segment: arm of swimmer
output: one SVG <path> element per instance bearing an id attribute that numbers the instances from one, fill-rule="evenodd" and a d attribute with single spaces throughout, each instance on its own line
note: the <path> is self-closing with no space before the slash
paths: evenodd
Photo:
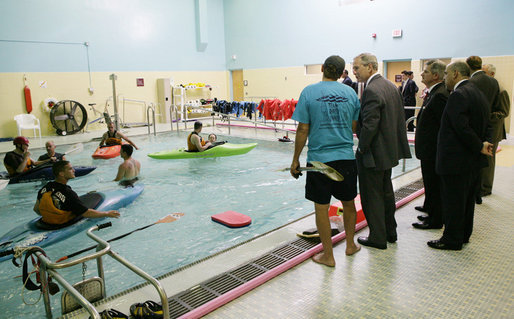
<path id="1" fill-rule="evenodd" d="M 30 158 L 30 152 L 26 151 L 28 152 L 24 153 L 24 159 L 22 163 L 16 168 L 16 172 L 18 173 L 22 173 L 25 169 L 27 165 L 27 163 Z M 31 162 L 33 162 L 32 159 Z"/>
<path id="2" fill-rule="evenodd" d="M 117 175 L 115 179 L 113 180 L 116 181 L 120 181 L 125 175 L 126 170 L 124 166 L 123 165 L 123 164 L 119 166 Z"/>
<path id="3" fill-rule="evenodd" d="M 103 146 L 107 138 L 107 133 L 104 133 L 102 136 L 102 138 L 100 142 L 99 146 Z"/>
<path id="4" fill-rule="evenodd" d="M 193 139 L 192 141 L 195 145 L 200 153 L 206 150 L 211 144 L 212 143 L 208 142 L 206 144 L 202 146 L 200 141 L 200 137 L 197 135 L 193 135 L 192 138 Z"/>
<path id="5" fill-rule="evenodd" d="M 82 215 L 83 217 L 92 218 L 101 218 L 106 217 L 117 218 L 121 215 L 120 214 L 119 212 L 115 210 L 105 211 L 98 211 L 93 209 L 89 209 L 83 214 Z"/>
<path id="6" fill-rule="evenodd" d="M 300 173 L 298 169 L 300 165 L 299 161 L 299 157 L 307 141 L 308 136 L 309 132 L 309 124 L 303 123 L 299 123 L 296 134 L 295 141 L 295 149 L 293 159 L 290 170 L 291 175 L 296 178 L 298 178 Z"/>
<path id="7" fill-rule="evenodd" d="M 139 148 L 128 138 L 123 134 L 119 132 L 117 134 L 122 138 L 125 140 L 137 150 L 139 150 Z"/>

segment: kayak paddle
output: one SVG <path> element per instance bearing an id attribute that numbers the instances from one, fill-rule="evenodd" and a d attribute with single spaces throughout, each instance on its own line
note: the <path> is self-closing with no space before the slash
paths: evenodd
<path id="1" fill-rule="evenodd" d="M 0 179 L 0 190 L 4 189 L 9 182 L 9 179 Z"/>
<path id="2" fill-rule="evenodd" d="M 184 213 L 173 213 L 164 217 L 153 223 L 139 228 L 111 239 L 107 240 L 107 242 L 111 242 L 125 237 L 135 232 L 143 230 L 157 224 L 164 223 L 170 223 L 175 221 L 179 219 L 183 216 L 184 216 Z M 67 259 L 71 258 L 89 250 L 91 250 L 97 247 L 99 245 L 94 245 L 73 253 L 69 255 L 62 257 L 56 261 L 57 263 Z"/>
<path id="3" fill-rule="evenodd" d="M 323 163 L 317 161 L 313 161 L 310 163 L 314 166 L 310 167 L 299 167 L 298 170 L 301 171 L 309 171 L 318 172 L 324 174 L 331 179 L 335 181 L 342 181 L 345 179 L 344 178 L 341 174 L 331 167 Z M 291 169 L 289 168 L 285 168 L 280 171 L 288 171 Z"/>

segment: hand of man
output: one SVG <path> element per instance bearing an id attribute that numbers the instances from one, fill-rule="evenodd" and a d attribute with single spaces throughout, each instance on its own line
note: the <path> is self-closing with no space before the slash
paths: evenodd
<path id="1" fill-rule="evenodd" d="M 483 142 L 483 146 L 481 152 L 481 153 L 486 155 L 489 156 L 493 156 L 493 144 L 490 143 L 486 141 Z"/>
<path id="2" fill-rule="evenodd" d="M 293 161 L 290 168 L 290 172 L 292 176 L 296 179 L 300 178 L 298 177 L 303 175 L 302 174 L 298 169 L 300 166 L 300 165 L 298 160 L 293 160 Z"/>
<path id="3" fill-rule="evenodd" d="M 23 157 L 24 155 L 24 159 L 30 158 L 31 153 L 27 150 L 28 151 L 24 152 Z"/>
<path id="4" fill-rule="evenodd" d="M 106 213 L 107 216 L 112 218 L 116 218 L 120 217 L 120 213 L 118 211 L 114 210 L 111 210 Z"/>

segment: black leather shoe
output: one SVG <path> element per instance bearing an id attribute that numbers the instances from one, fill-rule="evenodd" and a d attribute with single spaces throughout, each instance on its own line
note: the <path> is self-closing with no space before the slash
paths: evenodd
<path id="1" fill-rule="evenodd" d="M 395 243 L 397 240 L 397 236 L 387 236 L 387 242 L 391 243 Z"/>
<path id="2" fill-rule="evenodd" d="M 415 209 L 421 212 L 426 212 L 426 208 L 425 210 L 424 206 L 416 206 Z"/>
<path id="3" fill-rule="evenodd" d="M 424 221 L 422 222 L 413 223 L 412 225 L 413 227 L 419 229 L 441 229 L 442 227 L 442 225 L 433 225 L 427 222 L 428 221 Z"/>
<path id="4" fill-rule="evenodd" d="M 357 241 L 362 245 L 372 247 L 379 249 L 387 249 L 387 245 L 385 244 L 381 245 L 381 244 L 374 243 L 369 241 L 368 237 L 358 237 Z"/>
<path id="5" fill-rule="evenodd" d="M 443 250 L 461 250 L 462 248 L 462 246 L 456 245 L 450 245 L 440 241 L 442 240 L 434 240 L 426 242 L 428 243 L 426 244 L 431 247 L 431 248 Z"/>
<path id="6" fill-rule="evenodd" d="M 418 214 L 417 219 L 421 221 L 425 221 L 428 220 L 429 216 L 427 215 L 419 215 Z"/>
<path id="7" fill-rule="evenodd" d="M 481 193 L 481 197 L 485 197 L 488 196 L 492 194 L 491 192 L 483 192 L 485 193 Z"/>
<path id="8" fill-rule="evenodd" d="M 480 204 L 478 205 L 482 204 L 482 197 L 478 196 L 475 198 L 475 200 L 476 204 Z"/>

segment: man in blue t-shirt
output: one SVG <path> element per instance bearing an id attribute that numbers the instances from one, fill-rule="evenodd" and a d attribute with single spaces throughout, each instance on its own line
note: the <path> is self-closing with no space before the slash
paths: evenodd
<path id="1" fill-rule="evenodd" d="M 335 169 L 344 176 L 344 181 L 337 182 L 318 172 L 307 172 L 305 197 L 314 202 L 317 228 L 325 251 L 313 257 L 314 261 L 331 267 L 335 266 L 331 238 L 331 228 L 328 213 L 330 202 L 332 196 L 342 201 L 344 214 L 344 224 L 346 235 L 346 254 L 351 255 L 357 252 L 360 248 L 354 241 L 356 214 L 354 199 L 357 194 L 357 171 L 353 146 L 353 134 L 360 111 L 360 102 L 355 92 L 352 88 L 337 81 L 343 73 L 345 66 L 345 60 L 338 56 L 331 56 L 325 60 L 322 67 L 323 77 L 321 82 L 307 86 L 302 92 L 292 118 L 299 122 L 295 142 L 295 150 L 290 171 L 292 176 L 296 178 L 300 175 L 299 166 L 299 157 L 308 139 L 309 140 L 307 158 L 308 166 L 312 166 L 310 162 L 319 161 Z"/>

